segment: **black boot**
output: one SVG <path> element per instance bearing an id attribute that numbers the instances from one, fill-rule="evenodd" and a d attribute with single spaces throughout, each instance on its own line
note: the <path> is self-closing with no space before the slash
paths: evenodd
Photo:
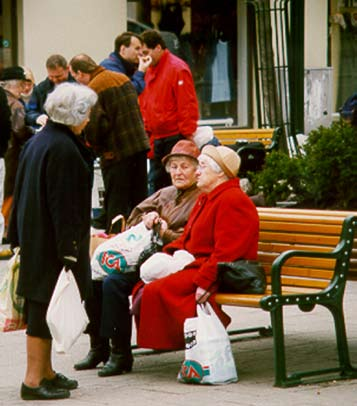
<path id="1" fill-rule="evenodd" d="M 91 347 L 89 352 L 85 358 L 79 362 L 74 365 L 74 369 L 79 370 L 83 370 L 92 369 L 96 368 L 101 361 L 104 365 L 108 360 L 110 351 L 109 342 L 108 338 L 103 338 L 94 336 L 90 336 L 90 341 Z"/>
<path id="2" fill-rule="evenodd" d="M 133 358 L 130 344 L 126 344 L 124 345 L 113 338 L 112 343 L 112 347 L 109 359 L 105 364 L 103 368 L 98 371 L 98 376 L 103 377 L 111 376 L 116 375 L 120 375 L 126 372 L 131 372 L 133 363 Z"/>

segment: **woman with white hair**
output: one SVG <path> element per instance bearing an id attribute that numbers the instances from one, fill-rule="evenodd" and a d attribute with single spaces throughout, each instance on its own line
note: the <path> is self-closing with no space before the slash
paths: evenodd
<path id="1" fill-rule="evenodd" d="M 92 164 L 90 156 L 81 139 L 81 132 L 88 122 L 91 108 L 97 102 L 97 95 L 90 88 L 70 83 L 60 84 L 48 97 L 45 106 L 49 119 L 46 125 L 26 143 L 21 153 L 15 187 L 13 209 L 9 226 L 8 237 L 12 247 L 21 246 L 21 265 L 17 293 L 25 298 L 25 315 L 27 323 L 27 368 L 24 381 L 21 387 L 21 397 L 25 400 L 40 400 L 69 398 L 71 389 L 77 388 L 78 382 L 53 371 L 51 359 L 52 338 L 46 322 L 46 312 L 57 280 L 62 268 L 71 269 L 76 279 L 82 298 L 85 299 L 91 292 L 91 276 L 88 252 L 89 247 L 91 200 Z"/>
<path id="2" fill-rule="evenodd" d="M 259 219 L 255 206 L 247 195 L 241 190 L 237 176 L 240 164 L 240 157 L 229 147 L 208 145 L 203 148 L 198 159 L 199 165 L 197 171 L 197 186 L 203 192 L 199 197 L 191 213 L 182 236 L 164 247 L 164 252 L 170 254 L 183 249 L 191 253 L 195 259 L 182 270 L 146 285 L 143 290 L 139 320 L 137 342 L 139 347 L 163 350 L 175 350 L 184 348 L 183 326 L 185 319 L 196 316 L 196 303 L 203 303 L 209 301 L 224 325 L 228 325 L 230 319 L 215 302 L 214 295 L 218 288 L 217 263 L 233 261 L 239 259 L 256 259 L 257 255 L 259 227 Z"/>

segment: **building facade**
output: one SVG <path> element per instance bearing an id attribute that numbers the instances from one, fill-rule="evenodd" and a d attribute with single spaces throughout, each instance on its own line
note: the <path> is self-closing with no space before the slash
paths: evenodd
<path id="1" fill-rule="evenodd" d="M 357 14 L 357 0 L 136 0 L 28 0 L 0 0 L 1 61 L 5 67 L 14 64 L 26 65 L 34 72 L 37 83 L 46 77 L 45 61 L 50 54 L 59 53 L 68 59 L 81 52 L 87 53 L 98 62 L 107 56 L 113 49 L 114 38 L 121 32 L 126 30 L 129 18 L 133 27 L 139 30 L 151 27 L 173 33 L 179 44 L 178 53 L 191 67 L 200 104 L 201 122 L 217 125 L 231 124 L 240 127 L 274 126 L 284 125 L 287 133 L 307 133 L 320 124 L 328 125 L 333 115 L 352 92 L 357 90 L 357 73 L 353 68 L 356 56 Z"/>

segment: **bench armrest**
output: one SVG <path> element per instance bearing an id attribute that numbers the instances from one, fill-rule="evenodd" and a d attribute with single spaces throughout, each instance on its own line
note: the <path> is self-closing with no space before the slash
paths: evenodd
<path id="1" fill-rule="evenodd" d="M 267 147 L 264 149 L 268 152 L 270 152 L 278 149 L 280 137 L 282 136 L 282 130 L 280 127 L 276 127 L 272 135 L 272 139 L 271 144 Z"/>
<path id="2" fill-rule="evenodd" d="M 271 282 L 272 294 L 281 295 L 282 292 L 281 287 L 281 272 L 282 268 L 287 260 L 291 258 L 298 257 L 310 258 L 331 259 L 338 259 L 344 247 L 344 245 L 339 248 L 337 247 L 331 252 L 314 252 L 308 251 L 290 250 L 283 253 L 273 261 L 271 271 Z"/>

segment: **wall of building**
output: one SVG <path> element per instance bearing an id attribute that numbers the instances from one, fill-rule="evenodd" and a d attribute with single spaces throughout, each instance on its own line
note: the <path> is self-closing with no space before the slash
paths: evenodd
<path id="1" fill-rule="evenodd" d="M 61 54 L 69 60 L 75 55 L 83 52 L 88 54 L 98 63 L 113 50 L 114 38 L 121 32 L 126 30 L 126 18 L 127 12 L 125 0 L 104 0 L 98 1 L 94 0 L 18 0 L 19 63 L 27 66 L 33 70 L 37 83 L 46 77 L 45 62 L 48 56 L 56 53 Z"/>
<path id="2" fill-rule="evenodd" d="M 327 66 L 328 44 L 328 1 L 324 0 L 305 0 L 305 45 L 304 43 L 305 51 L 305 68 L 321 68 Z"/>

